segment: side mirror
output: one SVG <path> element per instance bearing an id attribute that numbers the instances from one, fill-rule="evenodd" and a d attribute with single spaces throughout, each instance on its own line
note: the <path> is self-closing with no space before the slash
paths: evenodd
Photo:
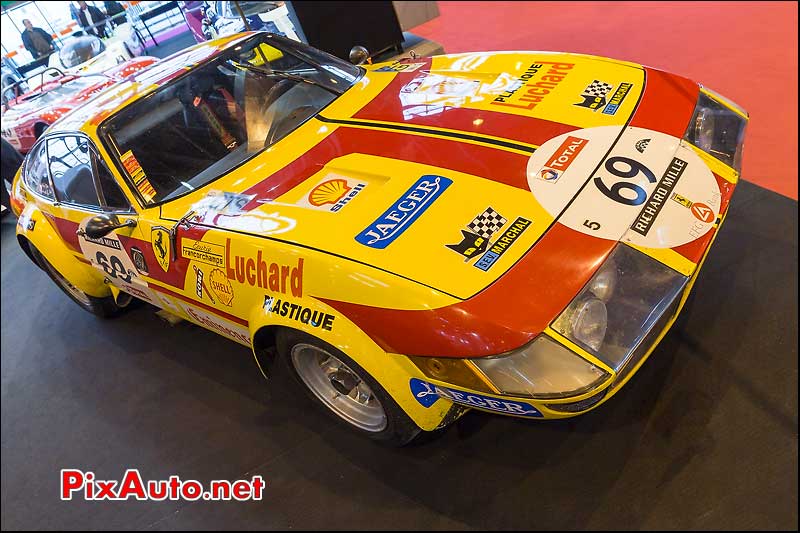
<path id="1" fill-rule="evenodd" d="M 364 47 L 359 45 L 355 45 L 351 50 L 349 54 L 349 58 L 350 62 L 356 65 L 360 65 L 369 60 L 370 56 L 369 51 Z"/>
<path id="2" fill-rule="evenodd" d="M 105 236 L 114 230 L 126 227 L 135 227 L 137 222 L 133 219 L 129 219 L 122 223 L 115 214 L 100 214 L 91 218 L 86 224 L 83 234 L 92 239 L 99 239 Z"/>

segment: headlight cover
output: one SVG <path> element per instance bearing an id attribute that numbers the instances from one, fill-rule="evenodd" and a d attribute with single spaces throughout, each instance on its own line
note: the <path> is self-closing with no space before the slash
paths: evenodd
<path id="1" fill-rule="evenodd" d="M 622 368 L 630 355 L 684 287 L 688 278 L 631 247 L 624 244 L 618 244 L 604 264 L 569 305 L 552 324 L 552 328 L 582 347 L 616 370 Z M 603 301 L 596 292 L 606 291 L 607 283 L 598 283 L 598 279 L 614 279 L 614 288 Z M 586 313 L 587 305 L 598 309 L 601 304 L 606 312 L 595 311 L 591 317 Z M 600 331 L 604 333 L 598 341 Z"/>
<path id="2" fill-rule="evenodd" d="M 700 93 L 693 115 L 685 133 L 684 139 L 722 162 L 740 172 L 744 135 L 748 120 L 746 112 L 734 103 L 707 89 L 703 89 Z"/>
<path id="3" fill-rule="evenodd" d="M 470 360 L 485 377 L 503 394 L 521 397 L 550 398 L 572 396 L 586 392 L 598 386 L 608 378 L 609 374 L 555 341 L 546 335 L 542 334 L 525 346 L 504 356 L 482 358 Z"/>

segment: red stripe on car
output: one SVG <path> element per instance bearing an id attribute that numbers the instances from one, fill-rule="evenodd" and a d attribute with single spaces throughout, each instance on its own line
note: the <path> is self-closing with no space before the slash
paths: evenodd
<path id="1" fill-rule="evenodd" d="M 462 302 L 432 310 L 395 310 L 321 298 L 325 302 L 353 322 L 386 351 L 411 355 L 446 357 L 479 357 L 499 354 L 518 348 L 534 338 L 566 307 L 599 267 L 616 244 L 613 240 L 598 239 L 556 223 L 533 248 L 522 257 L 517 264 L 480 293 Z M 458 268 L 475 268 L 467 263 Z"/>

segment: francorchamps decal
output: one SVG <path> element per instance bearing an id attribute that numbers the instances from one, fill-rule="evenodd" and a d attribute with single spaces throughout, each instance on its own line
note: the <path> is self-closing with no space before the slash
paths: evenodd
<path id="1" fill-rule="evenodd" d="M 385 211 L 381 216 L 355 237 L 355 240 L 361 244 L 372 248 L 383 249 L 390 245 L 399 236 L 452 184 L 452 180 L 445 177 L 433 175 L 425 175 L 418 179 L 416 183 L 400 198 Z"/>
<path id="2" fill-rule="evenodd" d="M 197 261 L 217 267 L 224 267 L 225 263 L 224 255 L 225 251 L 225 247 L 221 245 L 187 238 L 181 238 L 181 256 L 184 258 Z"/>
<path id="3" fill-rule="evenodd" d="M 168 272 L 171 257 L 169 233 L 165 230 L 161 229 L 152 229 L 151 234 L 151 243 L 157 261 L 164 272 Z"/>
<path id="4" fill-rule="evenodd" d="M 542 413 L 530 404 L 516 401 L 494 398 L 471 392 L 461 391 L 447 387 L 437 385 L 415 378 L 410 379 L 410 388 L 414 397 L 423 407 L 428 408 L 434 404 L 439 398 L 444 398 L 458 404 L 514 415 L 528 417 L 543 417 Z"/>

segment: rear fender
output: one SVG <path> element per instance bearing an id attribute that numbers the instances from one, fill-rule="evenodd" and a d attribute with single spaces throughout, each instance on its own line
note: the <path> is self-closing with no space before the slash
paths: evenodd
<path id="1" fill-rule="evenodd" d="M 68 281 L 73 285 L 90 296 L 101 298 L 111 295 L 110 287 L 105 283 L 103 274 L 89 264 L 77 258 L 76 254 L 66 246 L 58 233 L 53 227 L 49 220 L 34 202 L 28 202 L 19 216 L 16 231 L 17 237 L 24 250 L 26 246 L 32 246 Z M 28 256 L 33 258 L 29 250 L 25 250 Z"/>

